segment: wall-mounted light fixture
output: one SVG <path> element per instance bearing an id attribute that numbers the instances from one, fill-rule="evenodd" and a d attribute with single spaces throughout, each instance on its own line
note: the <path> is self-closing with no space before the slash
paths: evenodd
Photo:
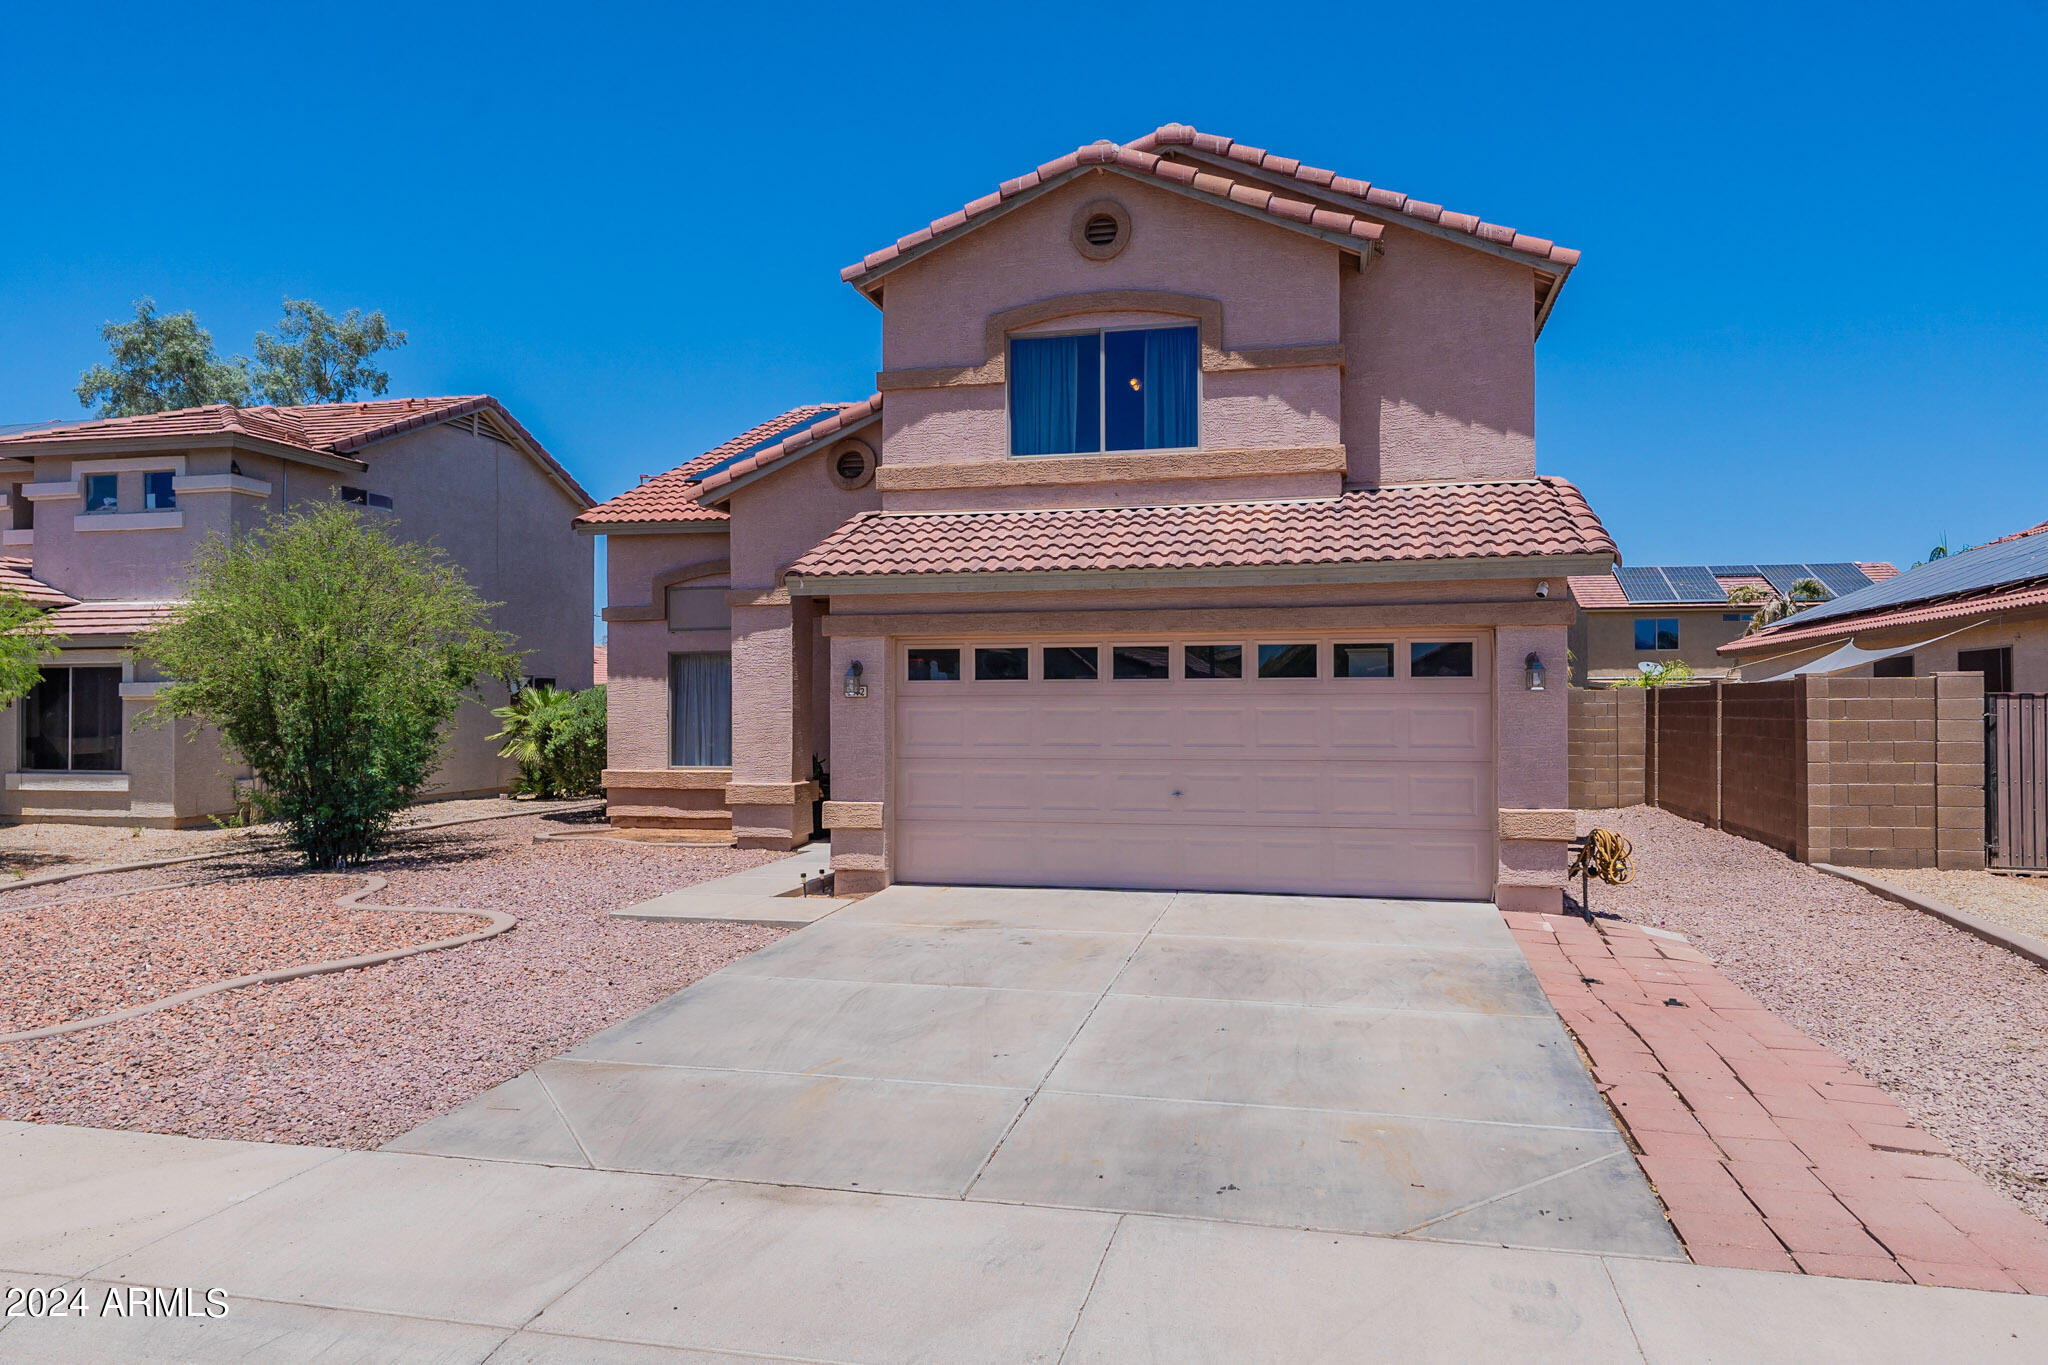
<path id="1" fill-rule="evenodd" d="M 1525 659 L 1525 689 L 1532 692 L 1545 691 L 1545 666 L 1538 653 L 1530 652 Z"/>
<path id="2" fill-rule="evenodd" d="M 856 699 L 867 697 L 868 689 L 863 680 L 864 666 L 859 660 L 855 660 L 848 666 L 843 679 L 843 698 Z"/>

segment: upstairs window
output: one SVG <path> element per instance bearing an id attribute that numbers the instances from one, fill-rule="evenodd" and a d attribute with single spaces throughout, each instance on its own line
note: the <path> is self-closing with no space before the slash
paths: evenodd
<path id="1" fill-rule="evenodd" d="M 381 509 L 390 509 L 394 506 L 392 496 L 368 491 L 358 487 L 342 486 L 339 491 L 340 499 L 344 503 Z"/>
<path id="2" fill-rule="evenodd" d="M 118 511 L 118 477 L 113 474 L 95 474 L 84 477 L 84 512 L 89 513 L 112 513 Z"/>
<path id="3" fill-rule="evenodd" d="M 1042 455 L 1194 447 L 1198 446 L 1199 329 L 1189 326 L 1012 338 L 1010 345 L 1010 413 L 1013 455 Z"/>
<path id="4" fill-rule="evenodd" d="M 172 510 L 177 506 L 172 471 L 153 471 L 144 475 L 144 509 L 153 511 Z"/>
<path id="5" fill-rule="evenodd" d="M 1669 651 L 1679 649 L 1679 621 L 1674 618 L 1651 619 L 1643 618 L 1634 620 L 1634 648 L 1641 651 Z"/>

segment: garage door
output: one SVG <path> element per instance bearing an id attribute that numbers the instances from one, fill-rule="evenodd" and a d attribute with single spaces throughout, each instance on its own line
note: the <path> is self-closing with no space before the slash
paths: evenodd
<path id="1" fill-rule="evenodd" d="M 1161 640 L 972 640 L 900 644 L 896 651 L 895 847 L 898 879 L 915 882 L 1225 890 L 1482 899 L 1491 896 L 1495 873 L 1491 659 L 1485 638 L 1354 633 L 1339 637 Z"/>

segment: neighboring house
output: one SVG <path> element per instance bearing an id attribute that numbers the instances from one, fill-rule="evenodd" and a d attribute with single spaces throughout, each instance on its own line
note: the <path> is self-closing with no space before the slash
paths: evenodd
<path id="1" fill-rule="evenodd" d="M 1721 656 L 1737 666 L 1744 681 L 1812 673 L 1908 678 L 1946 671 L 1981 672 L 1988 692 L 2048 692 L 2048 521 L 1984 545 L 1922 564 L 1891 579 L 1801 613 L 1752 636 L 1720 646 Z"/>
<path id="2" fill-rule="evenodd" d="M 1580 686 L 1604 687 L 1639 674 L 1638 664 L 1684 662 L 1701 681 L 1734 676 L 1735 664 L 1718 647 L 1744 636 L 1765 600 L 1793 597 L 1795 584 L 1809 577 L 1823 586 L 1822 601 L 1890 579 L 1899 571 L 1886 562 L 1636 566 L 1570 578 L 1570 590 L 1578 609 L 1571 632 L 1572 682 Z"/>
<path id="3" fill-rule="evenodd" d="M 866 401 L 798 407 L 580 517 L 584 530 L 608 535 L 612 809 L 618 821 L 730 826 L 744 845 L 786 847 L 811 835 L 821 772 L 839 886 L 865 892 L 897 880 L 1432 896 L 1558 907 L 1573 820 L 1566 808 L 1565 577 L 1611 566 L 1614 544 L 1575 487 L 1536 473 L 1533 345 L 1578 255 L 1550 242 L 1174 124 L 1125 146 L 1101 142 L 1043 165 L 841 272 L 883 313 L 881 391 Z"/>
<path id="4" fill-rule="evenodd" d="M 591 498 L 494 398 L 473 396 L 237 409 L 224 405 L 39 428 L 0 437 L 0 471 L 13 526 L 0 535 L 12 553 L 0 582 L 57 607 L 51 625 L 68 638 L 31 696 L 0 713 L 0 749 L 6 772 L 0 817 L 162 825 L 192 824 L 235 809 L 234 779 L 247 771 L 228 764 L 210 733 L 188 744 L 195 727 L 139 725 L 162 678 L 148 659 L 131 653 L 138 634 L 176 612 L 183 569 L 209 533 L 244 533 L 288 506 L 334 499 L 358 505 L 400 534 L 439 545 L 486 601 L 501 602 L 493 621 L 517 638 L 531 676 L 573 689 L 589 686 L 592 662 L 587 606 L 593 547 L 566 524 Z M 502 790 L 513 770 L 487 738 L 498 726 L 486 709 L 504 698 L 495 685 L 482 704 L 464 702 L 432 790 L 441 796 Z"/>

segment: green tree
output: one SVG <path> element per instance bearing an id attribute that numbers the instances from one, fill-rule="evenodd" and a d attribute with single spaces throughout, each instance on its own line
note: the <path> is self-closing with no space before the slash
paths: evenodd
<path id="1" fill-rule="evenodd" d="M 56 649 L 64 638 L 48 628 L 48 610 L 15 593 L 0 591 L 0 706 L 12 704 L 33 689 L 41 677 L 40 661 Z"/>
<path id="2" fill-rule="evenodd" d="M 247 400 L 248 381 L 241 367 L 218 358 L 209 332 L 199 326 L 192 311 L 161 316 L 153 299 L 146 297 L 135 301 L 136 317 L 129 323 L 106 322 L 100 332 L 108 344 L 111 362 L 86 370 L 75 390 L 83 407 L 97 407 L 100 417 L 130 416 L 219 403 L 240 405 Z"/>
<path id="3" fill-rule="evenodd" d="M 259 330 L 254 340 L 255 360 L 247 364 L 251 387 L 262 402 L 282 406 L 343 402 L 363 393 L 381 397 L 388 389 L 389 374 L 368 364 L 369 356 L 405 345 L 406 332 L 391 330 L 381 309 L 364 316 L 354 307 L 338 319 L 312 300 L 286 298 L 277 338 Z"/>
<path id="4" fill-rule="evenodd" d="M 1649 688 L 1678 685 L 1690 682 L 1695 678 L 1694 670 L 1681 660 L 1671 660 L 1659 663 L 1644 662 L 1638 664 L 1636 674 L 1618 679 L 1611 685 L 1618 688 Z"/>
<path id="5" fill-rule="evenodd" d="M 313 506 L 233 539 L 211 537 L 186 570 L 187 603 L 176 619 L 145 634 L 137 646 L 175 680 L 161 688 L 153 714 L 158 723 L 181 717 L 208 722 L 259 777 L 257 803 L 314 869 L 337 869 L 359 862 L 382 847 L 394 816 L 415 799 L 438 765 L 444 731 L 462 698 L 486 678 L 510 679 L 519 667 L 510 639 L 489 627 L 489 609 L 440 550 L 397 540 L 343 504 Z"/>
<path id="6" fill-rule="evenodd" d="M 544 798 L 589 795 L 599 791 L 607 749 L 606 696 L 603 686 L 574 693 L 545 686 L 531 686 L 521 690 L 509 705 L 492 713 L 504 721 L 504 728 L 491 738 L 506 740 L 499 756 L 516 759 L 520 769 L 519 789 Z"/>

